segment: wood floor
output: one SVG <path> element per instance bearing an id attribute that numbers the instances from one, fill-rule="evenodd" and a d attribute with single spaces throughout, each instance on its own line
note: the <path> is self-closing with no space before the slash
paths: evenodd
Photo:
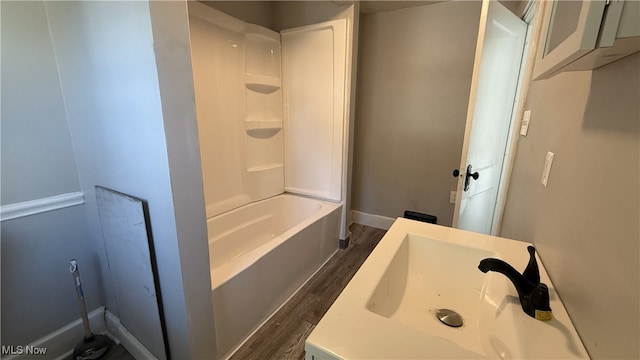
<path id="1" fill-rule="evenodd" d="M 271 359 L 304 359 L 304 344 L 305 340 L 383 236 L 386 231 L 357 224 L 353 224 L 350 228 L 352 235 L 348 249 L 338 251 L 292 299 L 286 304 L 239 349 L 230 360 Z M 121 345 L 116 345 L 111 342 L 109 350 L 101 360 L 135 360 Z M 70 356 L 64 360 L 72 360 Z"/>
<path id="2" fill-rule="evenodd" d="M 347 249 L 338 251 L 328 263 L 287 303 L 238 350 L 230 359 L 234 360 L 257 359 L 263 360 L 270 359 L 304 359 L 304 344 L 305 340 L 383 236 L 386 231 L 353 223 L 350 229 L 352 231 L 351 242 Z"/>

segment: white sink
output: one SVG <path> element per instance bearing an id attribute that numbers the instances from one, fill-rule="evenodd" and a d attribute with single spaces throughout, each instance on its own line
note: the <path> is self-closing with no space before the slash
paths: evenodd
<path id="1" fill-rule="evenodd" d="M 394 224 L 308 338 L 305 347 L 307 359 L 370 359 L 489 358 L 511 358 L 558 359 L 589 358 L 539 259 L 541 281 L 548 285 L 553 319 L 545 322 L 530 318 L 522 309 L 515 288 L 504 275 L 493 272 L 483 273 L 477 268 L 480 260 L 489 257 L 501 258 L 522 272 L 529 259 L 526 243 L 398 218 Z M 461 315 L 464 323 L 459 327 L 448 327 L 435 316 L 438 309 L 451 309 Z"/>
<path id="2" fill-rule="evenodd" d="M 485 307 L 484 311 L 489 311 L 487 302 L 481 301 L 483 289 L 488 277 L 477 269 L 480 260 L 489 257 L 495 257 L 495 253 L 454 243 L 435 240 L 408 233 L 401 243 L 367 305 L 370 311 L 429 335 L 444 337 L 466 349 L 482 354 L 482 348 L 477 340 L 480 336 L 477 326 L 467 326 L 471 324 L 477 324 L 479 320 L 478 315 L 481 307 Z M 466 326 L 455 328 L 444 326 L 436 316 L 437 309 L 452 309 L 462 316 Z"/>

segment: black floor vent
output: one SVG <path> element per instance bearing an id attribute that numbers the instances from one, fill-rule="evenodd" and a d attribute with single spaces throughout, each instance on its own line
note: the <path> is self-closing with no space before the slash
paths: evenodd
<path id="1" fill-rule="evenodd" d="M 428 223 L 437 224 L 437 217 L 432 215 L 416 212 L 408 210 L 404 212 L 404 218 Z"/>

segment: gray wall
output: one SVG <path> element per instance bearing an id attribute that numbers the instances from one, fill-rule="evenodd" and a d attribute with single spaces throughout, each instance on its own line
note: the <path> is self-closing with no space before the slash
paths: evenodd
<path id="1" fill-rule="evenodd" d="M 501 236 L 532 242 L 537 246 L 540 256 L 588 351 L 593 359 L 640 358 L 639 340 L 640 336 L 640 229 L 640 54 L 636 54 L 593 71 L 563 73 L 547 80 L 533 81 L 524 107 L 533 110 L 528 135 L 519 139 L 502 228 Z M 554 152 L 555 156 L 547 188 L 541 185 L 540 180 L 547 150 Z"/>
<path id="2" fill-rule="evenodd" d="M 1 204 L 6 205 L 80 190 L 75 161 L 54 54 L 48 29 L 43 3 L 2 2 L 2 106 L 1 110 L 2 124 L 1 141 L 2 151 L 0 160 L 2 165 L 1 180 Z"/>
<path id="3" fill-rule="evenodd" d="M 189 52 L 186 3 L 182 2 L 56 2 L 2 2 L 2 203 L 7 204 L 78 191 L 85 192 L 85 205 L 2 222 L 2 345 L 25 345 L 79 318 L 68 260 L 79 259 L 89 310 L 104 304 L 117 315 L 95 202 L 94 185 L 103 185 L 147 200 L 172 356 L 176 358 L 211 358 L 215 354 L 207 240 Z"/>
<path id="4" fill-rule="evenodd" d="M 1 144 L 2 204 L 5 205 L 67 193 L 81 191 L 66 114 L 43 2 L 2 2 L 0 4 L 2 17 L 1 42 L 2 63 Z M 83 205 L 6 221 L 0 223 L 1 251 L 1 323 L 2 345 L 25 345 L 79 318 L 73 282 L 68 270 L 70 259 L 77 258 L 80 266 L 88 309 L 92 310 L 104 304 L 104 295 L 98 255 L 87 241 L 87 231 L 83 216 Z"/>
<path id="5" fill-rule="evenodd" d="M 89 312 L 105 304 L 101 270 L 99 266 L 99 255 L 87 241 L 87 231 L 84 222 L 83 206 L 72 207 L 2 222 L 1 229 L 1 321 L 2 345 L 26 345 L 80 318 L 73 282 L 69 269 L 69 260 L 74 258 L 78 260 L 81 273 L 86 304 Z"/>
<path id="6" fill-rule="evenodd" d="M 49 2 L 46 6 L 67 109 L 67 115 L 76 153 L 80 183 L 86 198 L 85 213 L 88 229 L 89 240 L 94 248 L 102 247 L 101 230 L 95 201 L 94 186 L 100 185 L 147 200 L 171 353 L 173 358 L 211 358 L 216 351 L 212 341 L 213 321 L 210 297 L 210 282 L 205 217 L 191 78 L 190 67 L 185 68 L 187 23 L 186 2 L 155 4 L 151 6 L 146 2 Z M 173 99 L 166 98 L 167 104 L 162 103 L 161 95 L 173 94 L 169 89 L 160 89 L 161 82 L 164 86 L 186 90 Z M 107 306 L 118 315 L 112 291 L 108 291 Z M 175 83 L 170 80 L 174 69 L 179 76 Z M 103 272 L 107 274 L 106 262 L 101 261 Z M 182 212 L 187 204 L 192 206 L 186 213 Z"/>
<path id="7" fill-rule="evenodd" d="M 395 218 L 402 215 L 404 210 L 412 210 L 437 215 L 439 224 L 452 225 L 454 205 L 449 203 L 450 192 L 456 189 L 457 181 L 450 173 L 459 166 L 461 154 L 480 12 L 481 2 L 447 2 L 361 16 L 360 43 L 353 177 L 352 210 Z"/>

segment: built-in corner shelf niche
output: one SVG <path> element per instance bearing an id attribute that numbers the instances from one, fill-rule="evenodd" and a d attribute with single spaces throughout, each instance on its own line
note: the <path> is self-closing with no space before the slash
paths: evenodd
<path id="1" fill-rule="evenodd" d="M 245 141 L 246 171 L 262 178 L 275 176 L 266 172 L 279 172 L 279 176 L 283 174 L 284 160 L 282 151 L 283 145 L 282 126 L 282 95 L 280 34 L 247 23 L 245 37 L 245 68 L 244 81 L 246 102 L 244 128 L 246 134 Z"/>
<path id="2" fill-rule="evenodd" d="M 281 79 L 276 77 L 260 75 L 250 74 L 245 74 L 245 85 L 248 89 L 258 93 L 269 94 L 275 92 L 281 88 Z"/>

